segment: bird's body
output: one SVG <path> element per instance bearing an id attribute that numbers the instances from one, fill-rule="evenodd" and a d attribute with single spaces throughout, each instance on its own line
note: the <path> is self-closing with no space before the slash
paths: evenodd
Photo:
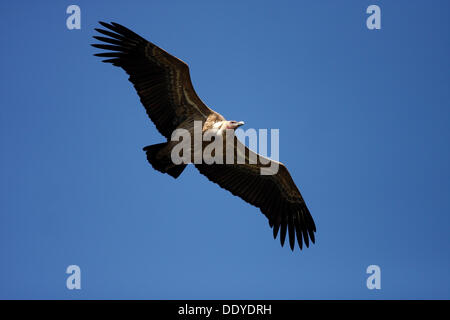
<path id="1" fill-rule="evenodd" d="M 107 44 L 96 44 L 92 46 L 109 51 L 95 55 L 108 58 L 102 61 L 121 67 L 130 75 L 129 79 L 133 84 L 150 118 L 167 141 L 145 147 L 148 161 L 157 170 L 177 179 L 188 163 L 193 163 L 200 172 L 213 182 L 249 203 L 259 208 L 268 219 L 275 238 L 280 230 L 280 242 L 284 244 L 286 234 L 289 234 L 290 248 L 294 249 L 295 237 L 301 250 L 303 243 L 309 246 L 309 239 L 314 243 L 315 224 L 299 191 L 285 166 L 281 163 L 266 158 L 253 152 L 240 142 L 234 135 L 227 135 L 243 124 L 243 122 L 230 121 L 206 106 L 197 95 L 191 83 L 188 65 L 130 30 L 116 23 L 109 24 L 100 22 L 106 29 L 95 29 L 100 33 L 109 37 L 97 36 L 93 37 Z M 222 162 L 195 161 L 199 150 L 202 155 L 209 143 L 202 139 L 199 144 L 193 138 L 188 156 L 191 161 L 179 163 L 173 160 L 173 152 L 179 142 L 172 139 L 176 132 L 184 132 L 195 138 L 196 133 L 203 136 L 208 133 L 223 138 L 218 150 L 222 150 Z M 245 162 L 230 162 L 226 160 L 227 145 L 232 144 L 233 160 L 241 155 Z M 277 170 L 272 174 L 261 174 L 262 170 L 271 167 L 276 164 Z M 250 160 L 257 158 L 256 163 Z"/>

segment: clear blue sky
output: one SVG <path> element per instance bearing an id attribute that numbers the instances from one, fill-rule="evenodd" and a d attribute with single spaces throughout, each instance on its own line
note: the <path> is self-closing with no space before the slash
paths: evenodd
<path id="1" fill-rule="evenodd" d="M 229 299 L 403 299 L 450 299 L 450 74 L 450 3 L 446 1 L 328 1 L 157 1 L 115 2 L 107 1 L 0 2 L 1 69 L 0 120 L 0 298 L 63 299 Z M 317 244 L 301 252 L 282 247 L 274 239 L 265 217 L 256 209 L 213 184 L 190 166 L 177 181 L 150 168 L 141 147 L 164 141 L 146 115 L 125 73 L 91 56 L 96 50 L 89 46 L 98 20 L 115 21 L 127 26 L 188 63 L 195 88 L 205 102 L 228 118 L 245 121 L 248 128 L 280 128 L 280 158 L 288 167 L 305 198 L 317 225 Z M 366 7 L 378 3 L 382 12 L 382 30 L 372 32 L 366 28 Z M 82 267 L 82 290 L 66 290 L 66 268 L 73 263 Z M 78 3 L 82 15 L 81 30 L 66 29 L 66 7 Z M 372 264 L 381 266 L 381 290 L 366 289 L 366 267 Z"/>

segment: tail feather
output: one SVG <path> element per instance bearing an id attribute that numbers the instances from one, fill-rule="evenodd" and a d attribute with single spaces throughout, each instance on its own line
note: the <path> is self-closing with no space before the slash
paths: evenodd
<path id="1" fill-rule="evenodd" d="M 167 167 L 167 163 L 164 163 L 167 161 L 161 161 L 165 159 L 158 158 L 158 154 L 160 150 L 166 146 L 166 143 L 160 143 L 158 144 L 150 145 L 143 148 L 143 149 L 146 153 L 148 162 L 151 164 L 154 169 L 164 173 L 166 172 L 165 168 Z"/>
<path id="2" fill-rule="evenodd" d="M 154 169 L 160 172 L 169 174 L 171 176 L 176 179 L 182 173 L 186 166 L 186 164 L 175 165 L 171 160 L 170 156 L 164 154 L 160 154 L 160 152 L 165 146 L 166 148 L 167 143 L 160 143 L 144 147 L 143 149 L 146 153 L 148 162 L 151 164 Z"/>
<path id="3" fill-rule="evenodd" d="M 165 172 L 171 176 L 176 179 L 184 170 L 186 166 L 186 164 L 179 164 L 181 165 L 176 165 L 169 169 Z"/>

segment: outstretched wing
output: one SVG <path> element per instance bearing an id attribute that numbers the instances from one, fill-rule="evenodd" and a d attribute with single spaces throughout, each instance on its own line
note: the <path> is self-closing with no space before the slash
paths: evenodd
<path id="1" fill-rule="evenodd" d="M 174 129 L 188 118 L 192 119 L 205 120 L 213 111 L 206 106 L 197 95 L 191 82 L 188 65 L 125 27 L 113 22 L 109 23 L 99 22 L 102 26 L 110 30 L 100 29 L 94 29 L 107 37 L 99 36 L 93 36 L 103 44 L 91 44 L 97 48 L 108 50 L 107 52 L 95 54 L 96 56 L 108 58 L 102 62 L 111 63 L 116 66 L 121 67 L 128 73 L 129 79 L 133 84 L 148 115 L 162 135 L 169 139 Z"/>
<path id="2" fill-rule="evenodd" d="M 302 249 L 303 241 L 308 248 L 310 240 L 315 243 L 315 237 L 316 227 L 312 217 L 299 191 L 286 167 L 281 163 L 265 158 L 255 153 L 242 144 L 238 139 L 235 139 L 236 150 L 245 150 L 245 164 L 196 164 L 197 169 L 211 181 L 216 183 L 221 187 L 229 191 L 234 195 L 259 208 L 264 215 L 268 218 L 269 224 L 273 229 L 273 235 L 275 239 L 280 229 L 280 242 L 283 247 L 286 234 L 288 230 L 290 246 L 293 251 L 296 237 L 300 249 Z M 277 173 L 272 175 L 261 175 L 261 168 L 279 165 Z M 249 159 L 256 156 L 260 157 L 256 164 L 251 164 Z M 261 159 L 265 160 L 263 163 Z"/>

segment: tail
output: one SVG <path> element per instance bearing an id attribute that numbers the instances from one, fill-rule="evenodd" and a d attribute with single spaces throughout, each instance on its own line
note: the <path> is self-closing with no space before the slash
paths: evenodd
<path id="1" fill-rule="evenodd" d="M 165 154 L 164 152 L 159 153 L 163 148 L 167 146 L 167 143 L 159 143 L 161 144 L 156 144 L 144 147 L 143 149 L 146 153 L 148 162 L 151 164 L 154 169 L 163 173 L 166 173 L 176 179 L 182 173 L 186 166 L 186 164 L 175 165 L 172 161 L 170 155 Z"/>

